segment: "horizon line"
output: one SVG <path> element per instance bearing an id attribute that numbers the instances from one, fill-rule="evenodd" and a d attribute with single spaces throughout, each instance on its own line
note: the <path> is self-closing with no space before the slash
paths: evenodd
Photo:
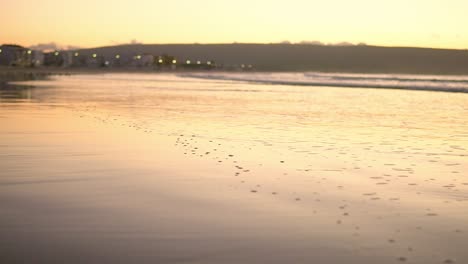
<path id="1" fill-rule="evenodd" d="M 324 43 L 320 44 L 320 42 L 315 43 L 300 42 L 236 42 L 198 43 L 199 42 L 188 43 L 126 43 L 106 45 L 90 47 L 79 47 L 72 49 L 68 49 L 65 47 L 77 47 L 73 45 L 65 45 L 61 48 L 57 49 L 43 49 L 43 51 L 47 50 L 64 51 L 72 51 L 87 50 L 104 48 L 124 46 L 140 46 L 163 45 L 207 45 L 205 46 L 214 45 L 282 45 L 286 46 L 289 45 L 293 46 L 295 45 L 306 46 L 329 47 L 365 47 L 388 48 L 397 48 L 420 49 L 446 50 L 459 51 L 468 51 L 468 47 L 466 48 L 447 48 L 435 47 L 413 46 L 400 45 L 394 46 L 379 45 L 369 44 L 362 42 L 355 44 L 343 41 L 344 42 L 332 43 Z M 13 43 L 4 43 L 0 44 L 0 46 L 11 45 L 16 45 L 24 47 L 29 48 L 40 45 L 54 44 L 57 45 L 54 41 L 49 43 L 40 43 L 33 45 L 27 45 L 29 46 Z"/>

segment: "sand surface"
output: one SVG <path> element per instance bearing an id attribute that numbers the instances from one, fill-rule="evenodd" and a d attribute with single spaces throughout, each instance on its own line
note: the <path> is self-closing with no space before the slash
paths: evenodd
<path id="1" fill-rule="evenodd" d="M 0 89 L 0 263 L 382 263 L 468 263 L 468 95 L 438 92 L 286 86 L 184 78 L 169 74 L 109 74 L 55 77 L 51 80 L 28 82 L 26 87 Z"/>

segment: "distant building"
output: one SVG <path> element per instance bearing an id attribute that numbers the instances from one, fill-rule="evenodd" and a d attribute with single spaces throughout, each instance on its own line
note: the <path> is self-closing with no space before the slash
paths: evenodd
<path id="1" fill-rule="evenodd" d="M 154 65 L 155 59 L 153 55 L 149 54 L 145 54 L 141 55 L 135 55 L 133 58 L 133 66 L 140 67 L 151 67 Z"/>
<path id="2" fill-rule="evenodd" d="M 27 67 L 37 67 L 43 64 L 44 59 L 44 55 L 41 51 L 31 50 L 18 45 L 2 45 L 0 48 L 0 65 L 8 66 Z"/>
<path id="3" fill-rule="evenodd" d="M 64 67 L 68 67 L 72 65 L 73 61 L 73 53 L 70 51 L 55 51 L 53 52 L 45 53 L 44 56 L 44 64 L 45 66 Z"/>
<path id="4" fill-rule="evenodd" d="M 62 50 L 61 55 L 63 59 L 63 62 L 62 67 L 70 67 L 73 63 L 73 52 L 71 51 L 63 51 Z"/>
<path id="5" fill-rule="evenodd" d="M 13 66 L 16 64 L 21 53 L 24 48 L 20 46 L 16 45 L 4 45 L 0 46 L 0 65 L 9 66 Z"/>
<path id="6" fill-rule="evenodd" d="M 100 55 L 96 53 L 94 53 L 90 55 L 92 56 L 87 56 L 86 59 L 86 66 L 92 68 L 100 68 L 106 66 L 105 64 L 106 60 L 105 60 L 104 56 Z"/>
<path id="7" fill-rule="evenodd" d="M 111 67 L 121 67 L 125 65 L 125 60 L 120 54 L 116 54 L 111 58 L 107 60 L 109 62 L 108 66 Z"/>
<path id="8" fill-rule="evenodd" d="M 207 61 L 197 60 L 185 59 L 181 65 L 184 69 L 189 70 L 209 70 L 214 69 L 217 67 L 215 62 L 211 60 Z"/>
<path id="9" fill-rule="evenodd" d="M 155 57 L 154 61 L 154 65 L 155 65 L 157 69 L 162 70 L 169 70 L 169 69 L 173 70 L 177 68 L 177 64 L 179 64 L 179 63 L 176 57 L 164 54 L 165 55 L 162 55 Z"/>
<path id="10" fill-rule="evenodd" d="M 162 66 L 170 66 L 174 64 L 174 60 L 176 63 L 177 61 L 176 57 L 172 56 L 171 56 L 164 54 L 165 55 L 158 56 L 155 62 L 157 65 Z"/>
<path id="11" fill-rule="evenodd" d="M 77 51 L 73 51 L 72 54 L 72 62 L 70 66 L 73 67 L 86 67 L 87 65 L 87 58 L 86 56 L 81 54 L 81 53 Z"/>
<path id="12" fill-rule="evenodd" d="M 43 65 L 44 63 L 44 53 L 41 51 L 33 50 L 31 53 L 30 62 L 32 67 L 38 67 Z"/>
<path id="13" fill-rule="evenodd" d="M 18 66 L 23 64 L 24 56 L 24 55 L 27 50 L 27 49 L 21 46 L 17 45 L 4 45 L 0 46 L 0 65 L 9 66 Z"/>

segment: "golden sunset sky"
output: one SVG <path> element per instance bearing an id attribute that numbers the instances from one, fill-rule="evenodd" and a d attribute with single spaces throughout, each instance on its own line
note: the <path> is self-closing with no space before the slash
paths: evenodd
<path id="1" fill-rule="evenodd" d="M 28 46 L 40 43 L 56 42 L 62 45 L 74 45 L 82 47 L 92 47 L 128 43 L 134 39 L 145 44 L 162 43 L 230 43 L 234 42 L 253 43 L 316 41 L 327 43 L 347 42 L 386 46 L 407 46 L 468 49 L 468 0 L 286 0 L 173 0 L 169 1 L 153 0 L 1 0 L 0 43 L 13 43 Z"/>

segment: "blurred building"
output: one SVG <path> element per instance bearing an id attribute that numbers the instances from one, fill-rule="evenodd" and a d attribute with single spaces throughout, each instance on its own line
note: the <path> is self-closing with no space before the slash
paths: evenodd
<path id="1" fill-rule="evenodd" d="M 4 45 L 0 46 L 0 65 L 9 66 L 30 67 L 37 66 L 41 65 L 43 61 L 42 52 L 30 50 L 24 47 L 17 45 L 11 45 L 7 44 L 9 45 Z"/>
<path id="2" fill-rule="evenodd" d="M 155 61 L 155 57 L 153 55 L 149 54 L 144 54 L 140 55 L 136 55 L 133 57 L 133 61 L 132 65 L 138 67 L 151 67 L 153 66 Z"/>
<path id="3" fill-rule="evenodd" d="M 87 56 L 86 59 L 86 66 L 92 68 L 99 68 L 104 67 L 106 66 L 105 61 L 106 63 L 105 57 L 96 53 L 94 53 L 90 56 Z"/>
<path id="4" fill-rule="evenodd" d="M 180 65 L 183 69 L 188 70 L 198 71 L 199 70 L 208 70 L 215 69 L 217 66 L 215 62 L 211 60 L 207 61 L 197 60 L 185 59 L 181 65 Z"/>
<path id="5" fill-rule="evenodd" d="M 42 51 L 32 50 L 31 53 L 29 60 L 30 58 L 30 63 L 31 67 L 38 67 L 43 65 L 44 63 L 44 54 Z"/>
<path id="6" fill-rule="evenodd" d="M 72 52 L 73 56 L 72 58 L 72 62 L 70 66 L 73 67 L 86 67 L 87 65 L 87 58 L 86 56 L 81 54 L 77 51 L 73 51 L 75 52 Z"/>
<path id="7" fill-rule="evenodd" d="M 17 45 L 3 45 L 1 46 L 0 47 L 0 65 L 9 66 L 15 66 L 19 63 L 21 56 L 21 55 L 25 49 L 24 47 Z"/>
<path id="8" fill-rule="evenodd" d="M 44 64 L 45 66 L 64 67 L 68 67 L 72 65 L 73 61 L 73 53 L 70 51 L 55 51 L 53 52 L 45 53 L 44 56 Z"/>

